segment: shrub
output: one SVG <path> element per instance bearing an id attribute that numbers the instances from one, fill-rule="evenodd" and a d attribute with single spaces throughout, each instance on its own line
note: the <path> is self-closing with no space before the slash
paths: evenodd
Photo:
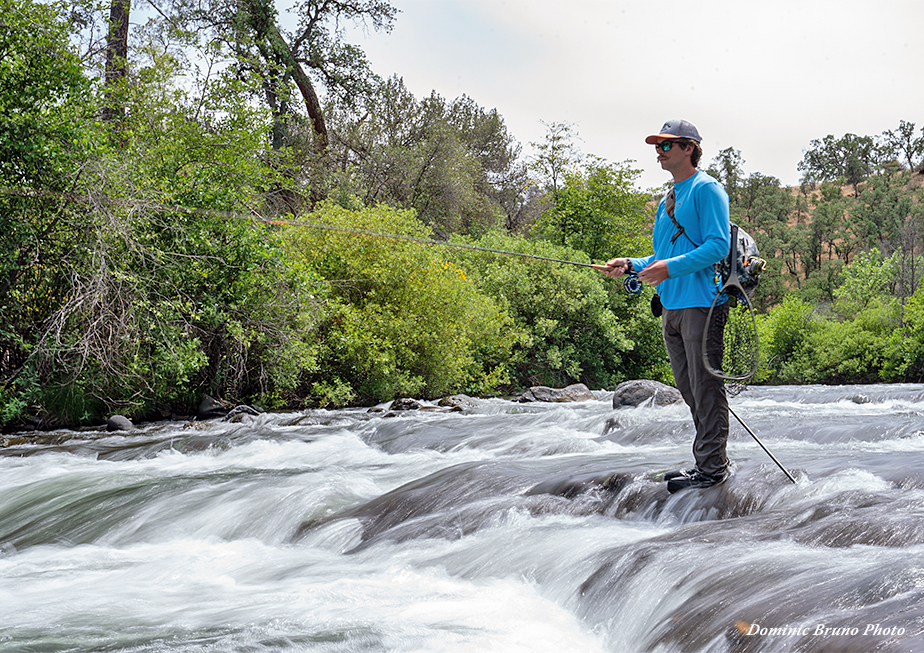
<path id="1" fill-rule="evenodd" d="M 612 387 L 621 381 L 642 376 L 663 376 L 666 358 L 659 336 L 660 331 L 648 308 L 649 289 L 644 297 L 628 298 L 621 290 L 621 284 L 587 269 L 527 258 L 480 252 L 466 254 L 464 266 L 484 292 L 498 300 L 509 312 L 519 333 L 514 349 L 515 382 L 520 387 L 539 384 L 557 386 L 580 381 L 593 388 Z M 473 243 L 477 246 L 578 262 L 587 262 L 586 254 L 544 241 L 532 241 L 492 232 Z"/>
<path id="2" fill-rule="evenodd" d="M 501 305 L 483 294 L 446 250 L 423 244 L 368 235 L 387 234 L 428 239 L 430 230 L 417 220 L 413 211 L 403 211 L 384 206 L 352 210 L 327 202 L 306 218 L 306 222 L 332 229 L 300 227 L 290 229 L 286 235 L 291 256 L 319 274 L 329 283 L 332 302 L 322 328 L 323 342 L 320 358 L 322 373 L 312 379 L 313 401 L 336 404 L 351 400 L 365 404 L 409 395 L 431 398 L 458 391 L 476 393 L 491 392 L 506 382 L 510 348 L 517 335 Z"/>

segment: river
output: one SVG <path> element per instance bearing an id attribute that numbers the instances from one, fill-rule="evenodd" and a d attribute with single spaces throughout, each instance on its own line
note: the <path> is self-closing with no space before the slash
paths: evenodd
<path id="1" fill-rule="evenodd" d="M 393 652 L 577 652 L 924 651 L 924 385 L 750 388 L 730 401 L 734 410 L 798 481 L 794 485 L 734 419 L 729 447 L 735 475 L 720 487 L 668 494 L 657 475 L 690 462 L 692 425 L 685 405 L 612 410 L 611 393 L 597 392 L 594 400 L 569 404 L 520 404 L 500 399 L 477 400 L 463 412 L 415 411 L 391 415 L 359 409 L 262 414 L 248 423 L 168 422 L 147 425 L 124 436 L 89 430 L 55 432 L 53 445 L 23 443 L 0 450 L 0 652 Z M 619 427 L 602 436 L 611 417 Z"/>

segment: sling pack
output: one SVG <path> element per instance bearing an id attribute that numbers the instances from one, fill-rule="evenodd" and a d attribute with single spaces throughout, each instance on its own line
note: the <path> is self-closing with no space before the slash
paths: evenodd
<path id="1" fill-rule="evenodd" d="M 760 258 L 756 241 L 745 231 L 738 226 L 738 244 L 737 251 L 738 255 L 737 268 L 739 280 L 749 296 L 759 283 L 759 278 L 766 266 L 766 262 Z M 674 215 L 676 201 L 673 187 L 671 188 L 665 197 L 665 209 L 678 231 L 671 239 L 672 244 L 681 235 L 687 238 L 693 246 L 698 247 L 689 237 Z M 731 271 L 731 253 L 734 248 L 730 247 L 728 254 L 720 261 L 715 264 L 716 274 L 722 285 L 727 281 Z M 731 226 L 735 226 L 733 222 Z"/>

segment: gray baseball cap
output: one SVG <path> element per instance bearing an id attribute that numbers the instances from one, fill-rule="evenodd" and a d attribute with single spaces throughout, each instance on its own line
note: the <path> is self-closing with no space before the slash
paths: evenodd
<path id="1" fill-rule="evenodd" d="M 650 135 L 644 140 L 648 144 L 655 144 L 662 140 L 683 138 L 692 140 L 698 143 L 702 140 L 696 127 L 689 122 L 684 120 L 668 120 L 662 127 L 659 134 Z"/>

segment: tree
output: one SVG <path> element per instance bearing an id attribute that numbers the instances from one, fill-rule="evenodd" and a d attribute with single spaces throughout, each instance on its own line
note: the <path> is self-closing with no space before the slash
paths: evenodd
<path id="1" fill-rule="evenodd" d="M 761 276 L 761 281 L 755 292 L 755 298 L 762 308 L 779 301 L 786 292 L 781 274 L 787 250 L 787 243 L 794 238 L 788 223 L 796 201 L 789 189 L 782 187 L 778 179 L 753 172 L 746 180 L 740 181 L 734 200 L 730 204 L 730 218 L 747 230 L 756 241 L 762 256 L 768 263 L 768 268 Z"/>
<path id="2" fill-rule="evenodd" d="M 535 150 L 529 161 L 528 168 L 538 179 L 540 185 L 553 195 L 556 195 L 568 171 L 572 170 L 581 163 L 582 155 L 574 142 L 577 136 L 573 125 L 565 122 L 554 122 L 549 124 L 543 123 L 547 131 L 544 142 L 539 143 L 533 142 L 529 143 Z"/>
<path id="3" fill-rule="evenodd" d="M 915 137 L 915 124 L 901 120 L 898 129 L 883 132 L 883 136 L 886 143 L 895 151 L 903 154 L 908 165 L 908 169 L 913 172 L 920 163 L 921 156 L 924 156 L 924 127 L 921 131 L 921 136 Z"/>
<path id="4" fill-rule="evenodd" d="M 862 230 L 862 244 L 867 247 L 875 246 L 888 253 L 894 248 L 898 247 L 901 232 L 904 225 L 914 208 L 914 200 L 907 186 L 909 172 L 890 175 L 880 175 L 870 179 L 852 207 L 851 216 L 854 227 Z"/>
<path id="5" fill-rule="evenodd" d="M 280 27 L 276 8 L 270 0 L 209 0 L 199 7 L 190 1 L 178 12 L 183 24 L 191 22 L 210 28 L 218 39 L 228 47 L 235 63 L 231 72 L 243 77 L 253 73 L 259 80 L 265 101 L 273 116 L 273 144 L 276 149 L 293 144 L 292 122 L 298 115 L 292 102 L 295 91 L 300 96 L 319 152 L 325 152 L 329 139 L 328 128 L 315 84 L 320 83 L 327 92 L 345 101 L 357 102 L 368 95 L 376 81 L 361 49 L 344 41 L 344 22 L 371 24 L 372 29 L 390 31 L 398 10 L 384 0 L 306 0 L 297 6 L 297 25 L 291 32 Z"/>
<path id="6" fill-rule="evenodd" d="M 386 202 L 399 207 L 416 209 L 421 219 L 438 230 L 442 236 L 452 232 L 482 232 L 501 222 L 510 222 L 519 210 L 520 194 L 526 185 L 525 170 L 518 160 L 519 146 L 507 130 L 503 120 L 496 110 L 486 111 L 465 95 L 450 102 L 435 92 L 419 101 L 406 88 L 401 77 L 391 77 L 368 100 L 365 113 L 358 113 L 342 103 L 331 103 L 330 111 L 338 126 L 333 135 L 331 153 L 337 171 L 332 182 L 336 196 L 356 195 L 366 204 Z"/>
<path id="7" fill-rule="evenodd" d="M 592 158 L 579 170 L 565 172 L 563 185 L 559 189 L 549 209 L 533 230 L 546 239 L 587 253 L 591 260 L 604 260 L 621 253 L 640 253 L 650 248 L 650 214 L 647 208 L 649 196 L 634 189 L 634 182 L 641 172 L 630 167 L 629 162 L 610 164 L 601 159 Z"/>
<path id="8" fill-rule="evenodd" d="M 838 183 L 825 182 L 821 186 L 819 197 L 812 215 L 807 254 L 805 265 L 806 279 L 812 269 L 821 269 L 823 256 L 826 252 L 828 260 L 835 258 L 835 247 L 838 237 L 842 233 L 847 214 L 849 202 L 843 195 L 841 187 Z"/>
<path id="9" fill-rule="evenodd" d="M 855 195 L 859 195 L 859 184 L 864 180 L 878 171 L 892 153 L 888 146 L 877 142 L 871 137 L 848 134 L 838 140 L 831 134 L 820 140 L 813 140 L 797 167 L 803 174 L 803 184 L 810 184 L 841 179 L 853 186 Z"/>
<path id="10" fill-rule="evenodd" d="M 128 74 L 128 41 L 130 6 L 130 0 L 112 0 L 109 22 L 109 29 L 106 48 L 105 85 L 108 97 L 102 112 L 103 120 L 111 121 L 121 116 L 124 112 L 120 102 L 116 97 L 119 87 Z"/>
<path id="11" fill-rule="evenodd" d="M 86 227 L 85 222 L 60 195 L 72 191 L 79 182 L 94 147 L 94 135 L 88 120 L 95 107 L 91 81 L 85 76 L 77 56 L 69 49 L 67 25 L 62 7 L 28 0 L 0 0 L 0 187 L 5 192 L 0 195 L 0 426 L 17 417 L 41 391 L 26 365 L 47 320 L 66 295 L 69 280 L 65 263 L 80 255 L 80 246 L 75 246 Z"/>
<path id="12" fill-rule="evenodd" d="M 739 150 L 729 147 L 722 151 L 714 158 L 706 172 L 718 180 L 726 190 L 731 204 L 735 203 L 739 186 L 744 178 L 743 166 L 744 161 Z"/>

